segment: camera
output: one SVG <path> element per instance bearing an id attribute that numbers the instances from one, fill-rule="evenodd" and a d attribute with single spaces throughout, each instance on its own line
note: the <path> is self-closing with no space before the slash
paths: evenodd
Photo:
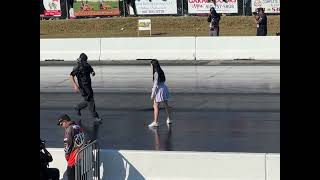
<path id="1" fill-rule="evenodd" d="M 265 8 L 259 7 L 260 8 L 256 8 L 255 10 L 256 11 L 252 13 L 255 15 L 258 14 L 260 11 L 265 12 Z"/>
<path id="2" fill-rule="evenodd" d="M 251 14 L 256 15 L 258 14 L 260 9 L 263 9 L 261 8 L 256 8 L 254 12 Z"/>

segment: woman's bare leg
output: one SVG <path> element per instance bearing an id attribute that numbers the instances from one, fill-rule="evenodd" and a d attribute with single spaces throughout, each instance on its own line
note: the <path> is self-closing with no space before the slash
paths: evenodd
<path id="1" fill-rule="evenodd" d="M 158 122 L 159 112 L 159 104 L 161 104 L 154 101 L 153 107 L 154 109 L 154 122 Z"/>
<path id="2" fill-rule="evenodd" d="M 167 119 L 171 119 L 171 115 L 170 108 L 169 109 L 168 101 L 165 101 L 163 102 L 164 104 L 167 116 Z"/>

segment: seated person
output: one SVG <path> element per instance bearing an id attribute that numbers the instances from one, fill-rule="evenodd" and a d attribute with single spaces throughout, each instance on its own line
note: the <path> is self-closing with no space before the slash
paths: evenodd
<path id="1" fill-rule="evenodd" d="M 55 180 L 59 180 L 59 170 L 56 168 L 49 168 L 49 162 L 52 162 L 53 160 L 52 156 L 51 155 L 47 150 L 45 147 L 45 142 L 40 139 L 40 180 L 50 180 L 48 179 Z"/>

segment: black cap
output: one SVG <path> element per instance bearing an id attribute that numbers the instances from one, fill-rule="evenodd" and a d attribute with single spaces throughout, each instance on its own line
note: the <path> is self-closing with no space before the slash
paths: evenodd
<path id="1" fill-rule="evenodd" d="M 60 125 L 61 122 L 65 120 L 66 121 L 71 121 L 71 119 L 67 114 L 63 114 L 59 116 L 57 125 Z"/>
<path id="2" fill-rule="evenodd" d="M 257 8 L 257 12 L 262 11 L 264 12 L 264 8 L 260 7 L 261 8 Z"/>

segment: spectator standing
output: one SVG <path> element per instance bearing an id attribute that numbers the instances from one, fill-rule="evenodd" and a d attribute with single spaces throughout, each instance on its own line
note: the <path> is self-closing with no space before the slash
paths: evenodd
<path id="1" fill-rule="evenodd" d="M 67 161 L 67 174 L 68 180 L 75 180 L 75 171 L 76 155 L 84 143 L 84 134 L 82 128 L 77 124 L 73 121 L 71 119 L 67 114 L 62 114 L 58 119 L 58 125 L 65 129 L 64 140 L 64 146 L 65 158 Z"/>
<path id="2" fill-rule="evenodd" d="M 254 14 L 255 21 L 257 25 L 257 31 L 256 36 L 266 36 L 267 34 L 267 17 L 265 13 L 264 14 L 264 9 L 262 8 L 258 8 L 256 12 L 258 12 Z"/>
<path id="3" fill-rule="evenodd" d="M 210 11 L 207 21 L 211 24 L 209 24 L 209 36 L 219 36 L 219 28 L 220 16 L 216 11 L 214 7 L 212 7 L 211 6 Z"/>

